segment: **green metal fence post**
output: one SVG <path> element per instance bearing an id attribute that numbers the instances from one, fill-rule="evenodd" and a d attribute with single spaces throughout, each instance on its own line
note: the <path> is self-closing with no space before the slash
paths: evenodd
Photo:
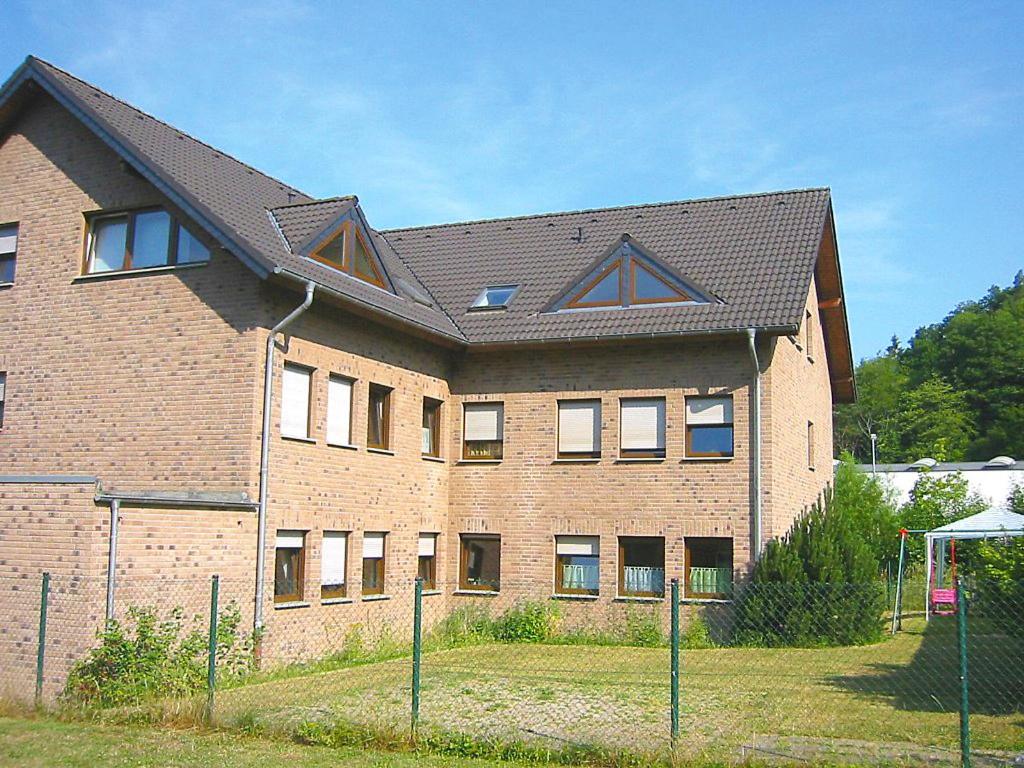
<path id="1" fill-rule="evenodd" d="M 961 762 L 962 768 L 970 768 L 971 762 L 971 755 L 969 717 L 968 649 L 967 640 L 967 619 L 966 602 L 962 582 L 958 577 L 956 586 L 958 626 L 959 669 L 960 687 L 960 732 Z"/>
<path id="2" fill-rule="evenodd" d="M 412 699 L 411 704 L 411 726 L 412 738 L 416 739 L 419 719 L 420 697 L 420 671 L 422 647 L 422 607 L 423 579 L 419 577 L 415 579 L 414 598 L 413 635 Z"/>
<path id="3" fill-rule="evenodd" d="M 671 610 L 671 741 L 674 749 L 679 735 L 680 680 L 679 678 L 680 658 L 680 591 L 678 579 L 672 579 L 671 586 L 672 605 Z"/>
<path id="4" fill-rule="evenodd" d="M 41 704 L 43 692 L 43 684 L 45 660 L 45 654 L 47 619 L 50 576 L 50 572 L 43 572 L 42 578 L 39 619 L 36 672 L 35 703 L 37 707 Z"/>
<path id="5" fill-rule="evenodd" d="M 208 723 L 211 719 L 214 701 L 216 678 L 216 665 L 218 618 L 219 588 L 219 575 L 213 575 L 211 579 L 209 635 L 208 648 L 207 695 L 205 717 Z"/>

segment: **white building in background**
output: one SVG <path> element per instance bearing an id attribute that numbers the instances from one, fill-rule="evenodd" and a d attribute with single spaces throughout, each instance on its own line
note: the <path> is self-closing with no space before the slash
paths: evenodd
<path id="1" fill-rule="evenodd" d="M 939 462 L 930 458 L 923 458 L 910 464 L 878 464 L 873 468 L 876 475 L 896 491 L 898 505 L 909 501 L 911 491 L 923 472 L 940 477 L 959 471 L 967 481 L 970 492 L 977 494 L 993 506 L 1004 507 L 1013 486 L 1024 486 L 1024 462 L 1007 456 L 998 456 L 986 462 Z M 858 469 L 867 473 L 873 473 L 872 464 L 858 464 Z"/>

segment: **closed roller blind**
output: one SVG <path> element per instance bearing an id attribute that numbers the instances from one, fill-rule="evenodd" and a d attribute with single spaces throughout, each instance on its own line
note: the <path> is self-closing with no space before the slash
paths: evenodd
<path id="1" fill-rule="evenodd" d="M 465 439 L 471 441 L 501 441 L 503 437 L 503 403 L 474 403 L 464 405 L 465 427 Z"/>
<path id="2" fill-rule="evenodd" d="M 328 387 L 328 410 L 327 441 L 336 444 L 348 444 L 351 439 L 351 423 L 352 381 L 339 377 L 330 377 Z"/>
<path id="3" fill-rule="evenodd" d="M 599 537 L 593 536 L 558 536 L 556 542 L 556 553 L 560 555 L 599 556 Z"/>
<path id="4" fill-rule="evenodd" d="M 308 437 L 309 417 L 310 370 L 294 366 L 286 365 L 283 372 L 281 430 L 282 434 L 293 437 Z"/>
<path id="5" fill-rule="evenodd" d="M 302 548 L 304 541 L 304 532 L 292 530 L 277 530 L 275 548 L 287 548 L 289 549 Z"/>
<path id="6" fill-rule="evenodd" d="M 559 403 L 558 408 L 559 421 L 558 428 L 558 451 L 566 453 L 587 453 L 600 451 L 600 401 L 568 401 Z"/>
<path id="7" fill-rule="evenodd" d="M 346 580 L 347 533 L 325 531 L 323 537 L 323 543 L 321 555 L 321 584 L 332 585 L 344 584 Z"/>
<path id="8" fill-rule="evenodd" d="M 621 448 L 629 450 L 662 450 L 665 446 L 665 399 L 644 399 L 642 400 L 622 400 L 621 405 Z"/>
<path id="9" fill-rule="evenodd" d="M 365 533 L 363 539 L 363 558 L 384 558 L 384 543 L 385 533 Z"/>
<path id="10" fill-rule="evenodd" d="M 0 255 L 7 255 L 15 253 L 17 249 L 17 233 L 18 231 L 16 226 L 10 226 L 8 227 L 0 227 Z"/>
<path id="11" fill-rule="evenodd" d="M 687 420 L 687 425 L 706 425 L 725 424 L 733 422 L 733 407 L 732 398 L 716 398 L 698 397 L 696 398 L 688 398 L 686 402 Z"/>
<path id="12" fill-rule="evenodd" d="M 419 536 L 418 551 L 418 556 L 434 556 L 436 551 L 436 534 L 422 534 Z"/>

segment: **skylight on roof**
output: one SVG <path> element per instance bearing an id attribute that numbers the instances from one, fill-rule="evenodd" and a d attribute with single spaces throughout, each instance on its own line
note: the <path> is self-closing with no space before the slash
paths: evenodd
<path id="1" fill-rule="evenodd" d="M 490 286 L 484 289 L 470 308 L 472 310 L 500 309 L 507 307 L 519 289 L 519 285 L 500 285 L 498 286 Z"/>

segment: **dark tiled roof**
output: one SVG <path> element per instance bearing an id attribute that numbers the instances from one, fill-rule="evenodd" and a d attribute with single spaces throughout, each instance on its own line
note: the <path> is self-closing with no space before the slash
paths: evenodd
<path id="1" fill-rule="evenodd" d="M 299 252 L 311 239 L 328 225 L 353 207 L 358 202 L 354 195 L 306 202 L 296 203 L 271 209 L 270 212 L 292 252 Z"/>
<path id="2" fill-rule="evenodd" d="M 611 335 L 635 335 L 706 332 L 751 327 L 781 329 L 799 326 L 830 205 L 828 189 L 806 190 L 563 213 L 388 231 L 383 233 L 450 314 L 471 342 L 488 343 Z M 541 312 L 578 274 L 626 233 L 681 275 L 706 288 L 721 301 L 707 304 L 553 313 Z M 507 310 L 481 312 L 467 310 L 484 286 L 514 284 L 523 286 Z"/>

